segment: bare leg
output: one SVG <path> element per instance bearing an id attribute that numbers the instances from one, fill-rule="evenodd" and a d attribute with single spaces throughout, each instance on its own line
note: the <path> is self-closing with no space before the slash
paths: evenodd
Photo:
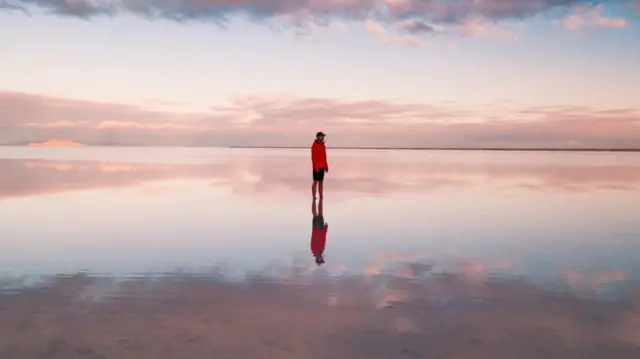
<path id="1" fill-rule="evenodd" d="M 312 202 L 312 213 L 315 218 L 318 215 L 316 205 L 316 199 L 314 198 Z"/>
<path id="2" fill-rule="evenodd" d="M 323 182 L 321 181 L 320 180 L 318 188 L 320 199 L 324 198 L 323 197 Z M 315 194 L 315 191 L 314 192 Z"/>
<path id="3" fill-rule="evenodd" d="M 316 194 L 318 185 L 318 181 L 314 181 L 312 187 L 312 194 L 314 199 L 316 198 Z M 322 194 L 321 195 L 322 197 Z"/>
<path id="4" fill-rule="evenodd" d="M 323 200 L 321 195 L 319 202 L 318 203 L 318 215 L 322 217 L 323 215 Z M 315 201 L 314 202 L 315 204 Z"/>

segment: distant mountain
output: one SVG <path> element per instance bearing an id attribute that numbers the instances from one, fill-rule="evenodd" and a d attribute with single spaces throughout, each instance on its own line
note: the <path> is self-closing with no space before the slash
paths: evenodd
<path id="1" fill-rule="evenodd" d="M 47 141 L 36 143 L 29 143 L 28 146 L 31 147 L 86 147 L 86 145 L 84 144 L 71 141 L 63 140 L 59 140 L 53 139 Z"/>

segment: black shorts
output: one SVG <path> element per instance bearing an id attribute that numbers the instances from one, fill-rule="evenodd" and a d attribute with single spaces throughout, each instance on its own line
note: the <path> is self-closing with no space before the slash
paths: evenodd
<path id="1" fill-rule="evenodd" d="M 325 169 L 323 168 L 320 169 L 316 171 L 315 169 L 313 172 L 313 180 L 316 181 L 323 181 L 324 179 Z"/>
<path id="2" fill-rule="evenodd" d="M 314 216 L 312 222 L 312 227 L 315 228 L 324 229 L 325 224 L 323 216 Z"/>

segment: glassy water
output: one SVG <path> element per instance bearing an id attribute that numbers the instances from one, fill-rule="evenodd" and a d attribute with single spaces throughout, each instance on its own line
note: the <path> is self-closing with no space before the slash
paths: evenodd
<path id="1" fill-rule="evenodd" d="M 326 178 L 322 215 L 327 227 L 323 266 L 317 266 L 311 252 L 313 212 L 320 210 L 310 197 L 311 173 L 308 150 L 156 148 L 0 148 L 0 358 L 418 358 L 640 358 L 640 323 L 640 154 L 626 153 L 399 151 L 328 150 L 331 171 Z"/>

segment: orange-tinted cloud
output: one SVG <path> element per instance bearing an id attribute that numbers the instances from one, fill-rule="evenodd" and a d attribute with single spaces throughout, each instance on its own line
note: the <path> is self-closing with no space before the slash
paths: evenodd
<path id="1" fill-rule="evenodd" d="M 398 147 L 533 148 L 640 148 L 640 139 L 636 134 L 640 127 L 640 108 L 605 109 L 566 106 L 523 108 L 498 106 L 464 107 L 447 104 L 415 104 L 380 100 L 370 101 L 348 101 L 324 98 L 302 98 L 282 96 L 247 96 L 233 99 L 228 105 L 214 107 L 207 113 L 162 112 L 155 109 L 131 105 L 93 102 L 5 92 L 0 94 L 0 144 L 24 144 L 59 138 L 90 145 L 215 146 L 308 146 L 309 138 L 319 129 L 327 131 L 332 146 Z"/>

